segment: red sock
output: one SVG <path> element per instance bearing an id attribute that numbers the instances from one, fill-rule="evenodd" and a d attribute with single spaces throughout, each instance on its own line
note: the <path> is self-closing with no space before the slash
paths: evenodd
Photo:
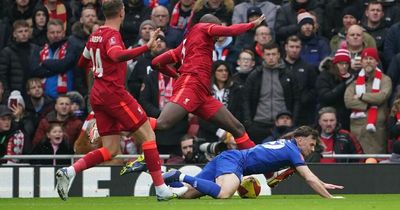
<path id="1" fill-rule="evenodd" d="M 156 130 L 157 124 L 157 119 L 155 118 L 149 117 L 149 122 L 151 126 L 152 129 L 155 130 Z"/>
<path id="2" fill-rule="evenodd" d="M 161 164 L 159 156 L 159 153 L 157 149 L 156 141 L 152 140 L 148 141 L 145 141 L 142 145 L 142 149 L 144 154 L 147 167 L 151 176 L 153 180 L 154 186 L 159 186 L 165 183 L 164 182 L 164 181 L 161 174 Z"/>
<path id="3" fill-rule="evenodd" d="M 96 150 L 92 151 L 88 153 L 87 154 L 72 165 L 74 167 L 75 173 L 78 173 L 84 170 L 92 167 L 105 161 L 107 161 L 111 159 L 111 155 L 107 148 L 103 147 Z"/>
<path id="4" fill-rule="evenodd" d="M 247 133 L 245 131 L 244 133 L 241 137 L 237 138 L 235 138 L 236 143 L 239 150 L 247 149 L 251 148 L 255 146 L 255 143 L 251 140 L 250 139 Z"/>

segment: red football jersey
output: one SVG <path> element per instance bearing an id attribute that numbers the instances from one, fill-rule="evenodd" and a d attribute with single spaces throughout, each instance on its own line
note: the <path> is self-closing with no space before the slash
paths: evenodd
<path id="1" fill-rule="evenodd" d="M 189 74 L 196 75 L 196 77 L 201 83 L 204 89 L 209 90 L 211 80 L 212 53 L 214 48 L 215 38 L 213 37 L 222 36 L 232 36 L 237 35 L 246 31 L 250 29 L 254 26 L 252 23 L 238 24 L 233 25 L 229 26 L 221 26 L 216 24 L 208 23 L 198 23 L 191 28 L 188 33 L 186 37 L 183 41 L 178 47 L 173 50 L 173 54 L 178 57 L 179 57 L 182 63 L 181 67 L 179 69 L 179 74 Z"/>
<path id="2" fill-rule="evenodd" d="M 92 91 L 95 91 L 101 93 L 116 93 L 125 90 L 125 83 L 127 63 L 125 62 L 116 62 L 111 59 L 108 55 L 109 51 L 114 48 L 118 48 L 125 49 L 125 46 L 122 40 L 120 33 L 116 30 L 112 28 L 103 26 L 98 29 L 97 31 L 90 35 L 83 54 L 84 57 L 91 60 L 92 66 L 92 70 L 95 78 L 93 87 Z"/>

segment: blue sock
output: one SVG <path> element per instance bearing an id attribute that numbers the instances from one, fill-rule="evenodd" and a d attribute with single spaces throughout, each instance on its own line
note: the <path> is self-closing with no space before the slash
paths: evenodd
<path id="1" fill-rule="evenodd" d="M 169 184 L 170 187 L 179 188 L 179 187 L 183 187 L 185 185 L 181 182 L 173 182 Z"/>
<path id="2" fill-rule="evenodd" d="M 221 190 L 221 187 L 215 183 L 211 181 L 194 177 L 193 177 L 186 175 L 185 176 L 183 180 L 183 181 L 189 184 L 197 190 L 203 194 L 208 195 L 214 198 L 218 198 L 218 196 Z"/>

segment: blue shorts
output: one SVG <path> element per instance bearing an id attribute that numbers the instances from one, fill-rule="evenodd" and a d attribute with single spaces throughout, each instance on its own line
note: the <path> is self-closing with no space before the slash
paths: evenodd
<path id="1" fill-rule="evenodd" d="M 215 182 L 216 178 L 222 175 L 227 174 L 233 173 L 238 177 L 240 182 L 242 179 L 245 159 L 243 155 L 240 151 L 236 150 L 228 150 L 230 151 L 225 151 L 219 155 L 215 157 L 212 161 L 208 163 L 196 177 L 199 178 L 204 179 Z"/>

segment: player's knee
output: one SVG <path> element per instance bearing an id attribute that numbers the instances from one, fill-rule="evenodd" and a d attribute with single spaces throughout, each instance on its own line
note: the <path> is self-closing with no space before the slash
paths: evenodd
<path id="1" fill-rule="evenodd" d="M 232 197 L 233 194 L 229 192 L 221 190 L 218 196 L 218 199 L 227 199 L 231 197 Z"/>
<path id="2" fill-rule="evenodd" d="M 161 119 L 157 119 L 157 123 L 156 128 L 158 130 L 166 130 L 172 127 L 172 122 L 170 122 L 167 120 Z"/>

